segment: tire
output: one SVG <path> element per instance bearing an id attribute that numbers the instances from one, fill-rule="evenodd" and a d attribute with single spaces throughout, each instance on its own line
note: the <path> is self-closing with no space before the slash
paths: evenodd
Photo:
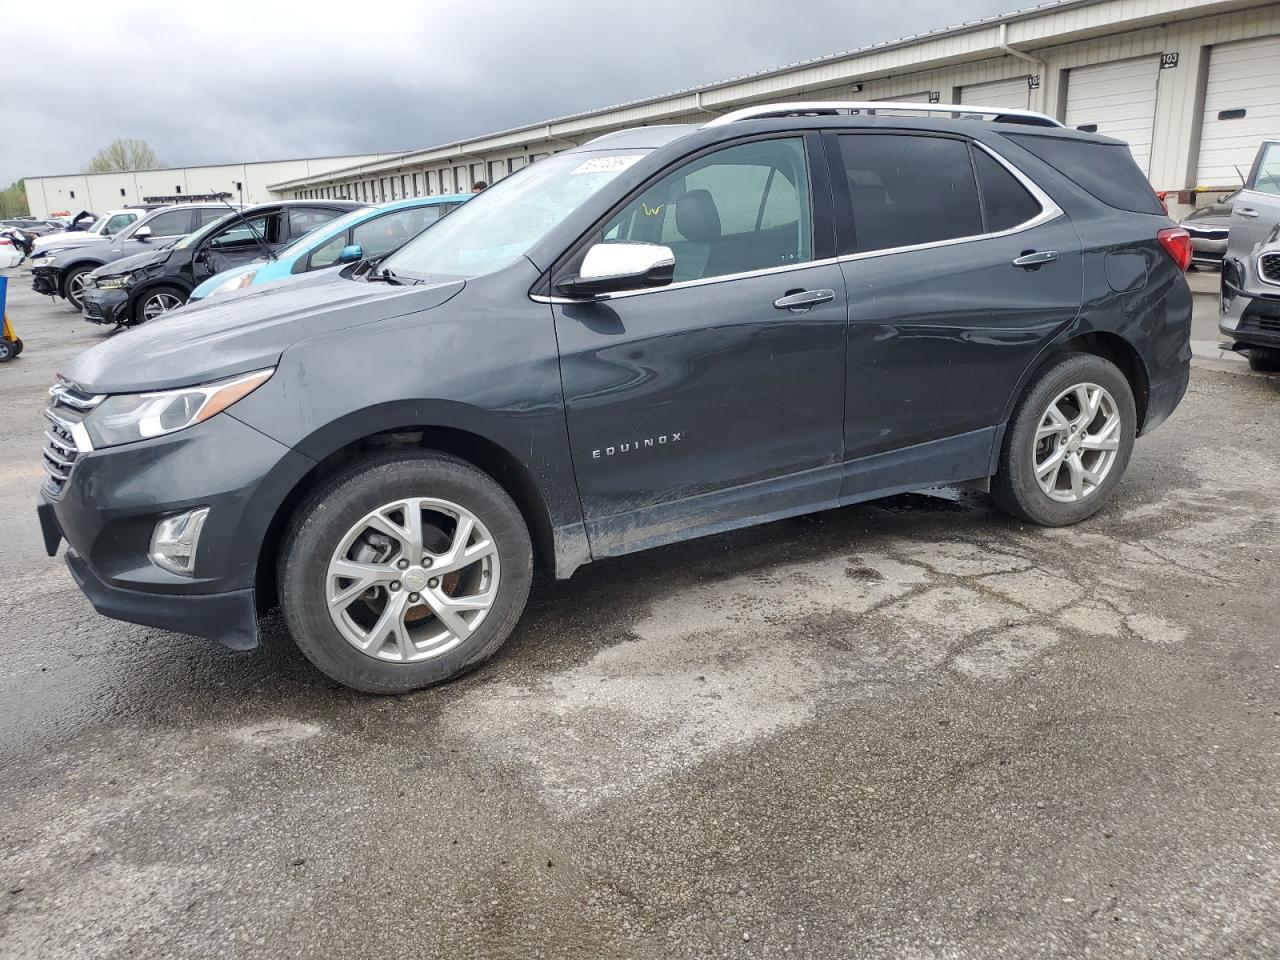
<path id="1" fill-rule="evenodd" d="M 83 307 L 82 297 L 80 293 L 84 278 L 95 269 L 97 265 L 80 265 L 68 270 L 63 277 L 62 286 L 62 295 L 70 305 L 74 307 L 77 312 L 81 311 Z"/>
<path id="2" fill-rule="evenodd" d="M 403 693 L 455 678 L 491 657 L 511 633 L 525 606 L 532 578 L 532 550 L 528 530 L 516 505 L 494 480 L 461 459 L 438 453 L 413 451 L 389 454 L 363 461 L 336 475 L 300 505 L 288 525 L 277 565 L 277 587 L 286 623 L 300 650 L 318 669 L 337 682 L 363 692 L 379 694 Z M 370 517 L 409 498 L 431 498 L 415 510 L 422 523 L 421 548 L 425 555 L 408 567 L 408 539 L 383 534 L 392 528 L 381 519 L 369 526 Z M 446 569 L 462 520 L 436 509 L 440 503 L 469 514 L 476 523 L 466 541 L 477 551 L 489 543 L 492 554 L 442 577 L 431 577 L 430 558 L 437 569 Z M 461 602 L 492 594 L 488 607 L 449 614 L 450 621 L 436 616 L 439 601 Z M 377 569 L 379 578 L 341 578 L 332 572 L 336 563 L 361 562 L 363 571 Z M 408 528 L 410 514 L 390 512 L 395 528 Z M 377 639 L 384 621 L 399 626 L 385 641 Z M 399 616 L 394 616 L 393 600 L 406 604 Z M 462 616 L 465 629 L 454 630 L 455 615 Z M 356 645 L 366 638 L 373 651 Z M 332 594 L 338 613 L 329 612 Z"/>
<path id="3" fill-rule="evenodd" d="M 16 338 L 13 342 L 14 346 L 14 357 L 21 355 L 24 348 L 24 343 L 20 338 Z"/>
<path id="4" fill-rule="evenodd" d="M 1256 371 L 1265 372 L 1280 372 L 1280 349 L 1252 347 L 1249 351 L 1248 357 L 1250 368 Z"/>
<path id="5" fill-rule="evenodd" d="M 159 308 L 163 303 L 169 303 L 159 312 L 164 312 L 185 304 L 187 297 L 186 293 L 178 287 L 170 285 L 160 285 L 147 289 L 134 303 L 132 311 L 132 323 L 140 324 L 159 315 L 148 316 L 149 309 L 153 307 Z"/>
<path id="6" fill-rule="evenodd" d="M 0 363 L 8 362 L 16 358 L 17 354 L 16 345 L 10 341 L 0 339 Z"/>
<path id="7" fill-rule="evenodd" d="M 1127 469 L 1137 431 L 1136 408 L 1131 387 L 1122 372 L 1108 360 L 1092 354 L 1072 354 L 1050 363 L 1032 378 L 1016 408 L 1005 433 L 998 468 L 991 487 L 992 499 L 1002 510 L 1018 518 L 1046 526 L 1061 526 L 1080 522 L 1102 508 Z M 1090 401 L 1097 397 L 1096 416 L 1086 424 L 1081 394 L 1072 388 L 1082 388 Z M 1049 434 L 1037 439 L 1043 423 Z M 1037 474 L 1044 476 L 1050 490 L 1044 488 Z"/>

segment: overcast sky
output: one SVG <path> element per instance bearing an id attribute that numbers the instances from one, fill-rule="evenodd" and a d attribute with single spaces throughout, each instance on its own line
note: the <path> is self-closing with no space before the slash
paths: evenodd
<path id="1" fill-rule="evenodd" d="M 641 3 L 570 0 L 459 0 L 279 3 L 266 0 L 201 3 L 61 0 L 52 5 L 6 0 L 0 34 L 5 69 L 0 80 L 0 186 L 22 176 L 78 172 L 96 151 L 118 136 L 145 139 L 167 165 L 407 150 L 704 83 L 951 25 L 1028 5 L 1014 0 L 709 0 L 645 0 Z"/>

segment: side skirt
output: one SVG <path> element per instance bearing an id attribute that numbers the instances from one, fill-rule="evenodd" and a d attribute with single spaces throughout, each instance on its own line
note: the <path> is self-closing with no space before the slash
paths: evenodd
<path id="1" fill-rule="evenodd" d="M 909 447 L 689 497 L 587 521 L 586 530 L 592 559 L 618 556 L 658 546 L 916 490 L 933 485 L 983 480 L 992 473 L 1002 427 L 990 427 Z"/>

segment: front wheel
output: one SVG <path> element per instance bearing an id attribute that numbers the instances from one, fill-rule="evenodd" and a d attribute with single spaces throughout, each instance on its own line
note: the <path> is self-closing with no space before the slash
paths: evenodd
<path id="1" fill-rule="evenodd" d="M 67 301 L 77 312 L 81 311 L 83 302 L 83 292 L 86 278 L 96 267 L 86 265 L 71 269 L 66 274 L 63 280 L 63 296 Z"/>
<path id="2" fill-rule="evenodd" d="M 1280 349 L 1274 349 L 1255 347 L 1250 347 L 1248 357 L 1250 368 L 1261 372 L 1280 372 Z"/>
<path id="3" fill-rule="evenodd" d="M 1072 354 L 1050 365 L 1033 377 L 1005 432 L 998 470 L 992 482 L 992 498 L 999 507 L 1014 516 L 1046 526 L 1060 526 L 1079 522 L 1100 510 L 1121 479 L 1129 461 L 1137 431 L 1136 408 L 1129 382 L 1115 365 L 1094 354 Z"/>
<path id="4" fill-rule="evenodd" d="M 147 291 L 138 301 L 134 308 L 133 317 L 135 323 L 141 323 L 155 318 L 166 312 L 181 306 L 187 301 L 181 290 L 175 287 L 165 286 L 160 286 Z"/>
<path id="5" fill-rule="evenodd" d="M 491 657 L 512 631 L 524 608 L 532 577 L 532 548 L 522 515 L 503 489 L 487 475 L 463 461 L 442 454 L 417 452 L 392 454 L 360 463 L 335 477 L 300 506 L 291 523 L 277 567 L 278 590 L 286 621 L 298 647 L 321 671 L 346 686 L 369 693 L 401 693 L 451 679 Z"/>

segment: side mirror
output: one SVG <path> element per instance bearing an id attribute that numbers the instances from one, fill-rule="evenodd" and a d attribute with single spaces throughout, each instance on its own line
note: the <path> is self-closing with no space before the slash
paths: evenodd
<path id="1" fill-rule="evenodd" d="M 152 235 L 152 229 L 148 226 L 142 226 L 132 234 L 134 240 L 135 239 L 144 242 L 150 242 Z"/>
<path id="2" fill-rule="evenodd" d="M 664 245 L 636 242 L 595 243 L 587 252 L 577 275 L 564 278 L 556 284 L 558 291 L 570 297 L 593 297 L 609 293 L 663 286 L 672 282 L 674 276 L 675 256 L 671 249 Z"/>
<path id="3" fill-rule="evenodd" d="M 341 251 L 338 258 L 338 262 L 343 263 L 349 263 L 358 261 L 364 258 L 361 244 L 351 244 L 344 247 Z"/>

